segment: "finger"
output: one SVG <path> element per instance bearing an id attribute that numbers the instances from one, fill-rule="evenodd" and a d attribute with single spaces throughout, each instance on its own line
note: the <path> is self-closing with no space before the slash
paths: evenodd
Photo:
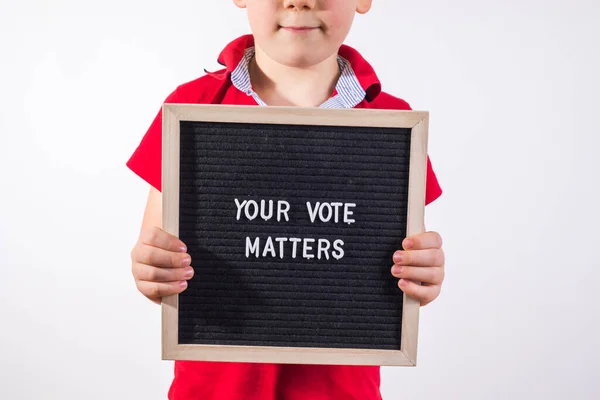
<path id="1" fill-rule="evenodd" d="M 393 263 L 400 265 L 407 265 L 425 267 L 444 267 L 445 259 L 444 251 L 442 249 L 438 249 L 432 248 L 434 249 L 402 251 L 396 251 L 393 256 Z"/>
<path id="2" fill-rule="evenodd" d="M 436 267 L 422 267 L 408 266 L 394 265 L 391 270 L 391 272 L 394 277 L 423 283 L 429 285 L 438 285 L 442 283 L 444 278 L 444 272 L 442 268 Z"/>
<path id="3" fill-rule="evenodd" d="M 147 245 L 138 245 L 133 258 L 134 263 L 140 263 L 155 267 L 170 268 L 186 267 L 191 265 L 191 257 L 189 254 L 185 253 L 174 252 Z"/>
<path id="4" fill-rule="evenodd" d="M 405 250 L 413 250 L 435 248 L 441 248 L 443 244 L 441 236 L 437 232 L 429 231 L 431 232 L 426 232 L 416 235 L 410 236 L 404 239 L 402 245 Z"/>
<path id="5" fill-rule="evenodd" d="M 194 276 L 194 271 L 192 267 L 178 268 L 161 268 L 149 265 L 138 263 L 134 263 L 132 267 L 133 276 L 136 280 L 154 282 L 164 282 L 181 281 L 190 279 Z"/>
<path id="6" fill-rule="evenodd" d="M 187 248 L 181 240 L 175 236 L 155 226 L 144 229 L 140 234 L 140 241 L 144 244 L 162 249 L 173 252 L 186 252 Z"/>
<path id="7" fill-rule="evenodd" d="M 399 282 L 399 287 L 406 295 L 419 301 L 421 306 L 425 306 L 434 300 L 439 296 L 441 289 L 441 285 L 424 286 L 415 283 L 409 280 L 401 279 Z"/>
<path id="8" fill-rule="evenodd" d="M 139 291 L 148 298 L 154 301 L 159 299 L 162 297 L 180 293 L 184 291 L 187 287 L 187 281 L 163 282 L 136 281 L 136 285 Z"/>

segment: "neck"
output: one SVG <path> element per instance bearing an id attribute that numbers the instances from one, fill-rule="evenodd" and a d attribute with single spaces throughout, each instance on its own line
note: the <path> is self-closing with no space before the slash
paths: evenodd
<path id="1" fill-rule="evenodd" d="M 319 64 L 306 68 L 291 67 L 278 63 L 266 55 L 259 47 L 255 45 L 255 55 L 250 63 L 249 71 L 253 89 L 267 105 L 276 106 L 289 106 L 316 107 L 331 97 L 340 75 L 339 66 L 337 62 L 337 53 L 333 55 Z"/>

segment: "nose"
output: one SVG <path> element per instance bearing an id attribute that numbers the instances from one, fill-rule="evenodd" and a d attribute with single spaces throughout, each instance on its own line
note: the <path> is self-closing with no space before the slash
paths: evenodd
<path id="1" fill-rule="evenodd" d="M 311 9 L 315 8 L 315 4 L 317 0 L 284 0 L 284 7 L 287 9 L 296 9 L 300 10 L 305 9 Z"/>

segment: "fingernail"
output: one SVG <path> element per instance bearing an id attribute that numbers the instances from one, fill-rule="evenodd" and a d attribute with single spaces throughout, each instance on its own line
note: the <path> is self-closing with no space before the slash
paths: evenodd
<path id="1" fill-rule="evenodd" d="M 186 251 L 187 253 L 187 247 L 185 245 L 181 245 L 179 248 L 180 251 L 185 253 Z"/>
<path id="2" fill-rule="evenodd" d="M 395 275 L 399 275 L 401 274 L 403 269 L 402 266 L 396 266 L 392 267 L 392 274 Z"/>
<path id="3" fill-rule="evenodd" d="M 393 261 L 396 263 L 400 264 L 402 261 L 402 253 L 400 252 L 396 252 L 393 257 Z"/>
<path id="4" fill-rule="evenodd" d="M 184 288 L 187 286 L 187 281 L 181 281 L 180 284 L 181 287 Z"/>
<path id="5" fill-rule="evenodd" d="M 194 273 L 194 272 L 193 268 L 186 268 L 185 270 L 184 277 L 187 279 L 191 278 Z"/>
<path id="6" fill-rule="evenodd" d="M 401 287 L 406 287 L 407 285 L 407 284 L 406 280 L 402 279 L 400 279 L 400 283 L 399 281 Z"/>
<path id="7" fill-rule="evenodd" d="M 407 249 L 408 249 L 412 248 L 413 244 L 412 240 L 405 240 L 404 246 L 406 250 Z"/>
<path id="8" fill-rule="evenodd" d="M 185 257 L 182 262 L 183 266 L 189 266 L 191 263 L 191 258 L 189 257 Z"/>

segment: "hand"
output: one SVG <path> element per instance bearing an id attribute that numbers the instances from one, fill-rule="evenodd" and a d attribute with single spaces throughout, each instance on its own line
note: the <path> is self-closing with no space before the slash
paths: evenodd
<path id="1" fill-rule="evenodd" d="M 190 266 L 191 258 L 184 243 L 176 237 L 155 226 L 141 231 L 138 241 L 131 252 L 132 266 L 132 272 L 138 289 L 142 294 L 155 303 L 160 304 L 163 296 L 181 293 L 187 288 L 187 280 L 193 276 L 194 272 Z"/>
<path id="2" fill-rule="evenodd" d="M 442 238 L 437 232 L 426 232 L 421 234 L 406 238 L 402 245 L 404 250 L 396 251 L 393 256 L 393 260 L 394 264 L 391 271 L 393 276 L 400 279 L 398 283 L 401 290 L 407 295 L 420 301 L 421 306 L 425 306 L 434 300 L 439 296 L 444 276 L 445 255 L 442 249 Z M 422 282 L 420 285 L 415 282 Z"/>

